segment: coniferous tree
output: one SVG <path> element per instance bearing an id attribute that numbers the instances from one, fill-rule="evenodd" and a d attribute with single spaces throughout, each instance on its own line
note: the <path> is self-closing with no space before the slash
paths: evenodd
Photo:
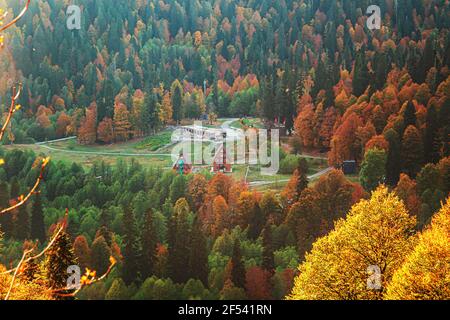
<path id="1" fill-rule="evenodd" d="M 113 83 L 110 79 L 105 79 L 102 83 L 100 92 L 99 92 L 97 100 L 97 121 L 99 122 L 101 121 L 106 117 L 113 119 L 114 99 L 114 90 Z"/>
<path id="2" fill-rule="evenodd" d="M 264 82 L 262 103 L 262 107 L 264 116 L 269 122 L 273 122 L 275 118 L 278 114 L 276 112 L 275 107 L 274 109 L 275 103 L 274 89 L 273 81 L 267 78 Z"/>
<path id="3" fill-rule="evenodd" d="M 16 219 L 15 224 L 15 233 L 17 238 L 21 240 L 24 240 L 29 238 L 30 234 L 30 222 L 29 215 L 28 206 L 24 205 L 25 206 L 21 206 L 18 210 Z"/>
<path id="4" fill-rule="evenodd" d="M 190 210 L 186 199 L 182 198 L 177 201 L 174 207 L 174 211 L 169 228 L 169 269 L 172 280 L 178 283 L 183 283 L 188 280 L 189 274 L 185 269 L 189 264 L 189 230 L 188 215 Z"/>
<path id="5" fill-rule="evenodd" d="M 366 153 L 364 160 L 361 165 L 360 178 L 360 183 L 366 190 L 371 191 L 375 190 L 380 184 L 385 182 L 386 174 L 387 155 L 384 150 L 380 150 L 376 148 L 368 150 Z"/>
<path id="6" fill-rule="evenodd" d="M 171 88 L 171 96 L 173 112 L 173 120 L 177 122 L 177 123 L 181 120 L 183 116 L 182 107 L 182 101 L 183 97 L 182 96 L 183 90 L 179 81 L 175 80 L 172 85 Z"/>
<path id="7" fill-rule="evenodd" d="M 417 117 L 416 116 L 416 110 L 413 103 L 410 101 L 408 103 L 404 113 L 404 127 L 405 129 L 409 127 L 410 126 L 416 126 Z"/>
<path id="8" fill-rule="evenodd" d="M 353 94 L 358 97 L 362 95 L 366 90 L 369 84 L 369 73 L 365 56 L 365 48 L 361 48 L 357 54 L 355 63 L 353 81 Z"/>
<path id="9" fill-rule="evenodd" d="M 433 103 L 427 111 L 426 126 L 425 135 L 424 139 L 425 159 L 427 163 L 435 163 L 439 162 L 440 157 L 439 150 L 438 138 L 439 130 L 438 126 L 437 113 Z"/>
<path id="10" fill-rule="evenodd" d="M 45 264 L 46 276 L 48 283 L 49 287 L 55 290 L 60 290 L 66 288 L 67 284 L 68 276 L 67 270 L 69 266 L 77 265 L 77 261 L 74 253 L 69 235 L 63 230 L 58 236 L 55 241 L 52 247 L 47 251 Z"/>
<path id="11" fill-rule="evenodd" d="M 246 271 L 242 259 L 240 244 L 240 240 L 235 240 L 233 250 L 231 261 L 232 268 L 231 273 L 231 279 L 233 283 L 236 287 L 243 288 L 245 288 L 245 277 Z"/>
<path id="12" fill-rule="evenodd" d="M 156 231 L 154 227 L 153 218 L 153 213 L 150 209 L 146 214 L 145 218 L 144 227 L 142 234 L 141 244 L 142 248 L 142 252 L 141 257 L 142 257 L 141 266 L 141 273 L 144 280 L 153 274 L 154 267 L 156 259 L 157 239 Z"/>
<path id="13" fill-rule="evenodd" d="M 100 227 L 100 228 L 96 233 L 95 238 L 97 238 L 101 236 L 105 239 L 106 243 L 109 247 L 111 247 L 113 243 L 113 236 L 112 232 L 108 229 L 108 227 L 104 225 L 105 226 Z"/>
<path id="14" fill-rule="evenodd" d="M 252 211 L 251 216 L 248 222 L 249 222 L 248 237 L 253 240 L 255 240 L 259 237 L 264 226 L 265 220 L 265 218 L 262 211 L 260 206 L 259 203 L 255 202 L 254 207 Z"/>
<path id="15" fill-rule="evenodd" d="M 272 233 L 271 224 L 267 223 L 262 233 L 263 246 L 263 250 L 262 265 L 263 269 L 271 273 L 273 273 L 275 268 L 274 257 L 274 253 L 272 239 Z"/>
<path id="16" fill-rule="evenodd" d="M 111 250 L 107 243 L 107 242 L 103 236 L 98 236 L 92 244 L 92 247 L 90 251 L 90 267 L 94 270 L 100 275 L 104 274 L 107 270 L 109 266 L 109 259 L 111 255 Z"/>
<path id="17" fill-rule="evenodd" d="M 387 156 L 386 165 L 386 177 L 387 183 L 391 186 L 396 186 L 399 180 L 401 171 L 401 143 L 400 138 L 398 134 L 394 129 L 390 129 L 385 133 L 385 137 L 389 144 L 389 148 Z"/>
<path id="18" fill-rule="evenodd" d="M 41 275 L 42 272 L 40 267 L 38 263 L 37 263 L 35 259 L 33 259 L 25 263 L 23 269 L 24 269 L 23 276 L 26 281 L 31 282 L 35 281 L 39 275 Z"/>
<path id="19" fill-rule="evenodd" d="M 447 98 L 440 109 L 439 114 L 439 120 L 441 129 L 440 130 L 440 146 L 441 156 L 446 157 L 450 156 L 450 98 Z"/>
<path id="20" fill-rule="evenodd" d="M 139 267 L 138 265 L 139 261 L 139 257 L 138 246 L 136 237 L 137 233 L 134 215 L 130 208 L 125 208 L 124 211 L 123 223 L 124 237 L 124 250 L 123 255 L 124 259 L 122 271 L 122 277 L 125 283 L 128 285 L 138 280 Z"/>
<path id="21" fill-rule="evenodd" d="M 298 175 L 298 177 L 296 185 L 296 191 L 298 196 L 300 196 L 303 191 L 308 187 L 309 181 L 304 170 L 300 168 L 296 170 Z"/>
<path id="22" fill-rule="evenodd" d="M 44 220 L 43 210 L 42 205 L 42 201 L 41 197 L 39 193 L 37 193 L 34 202 L 32 206 L 31 215 L 31 238 L 39 240 L 41 244 L 45 243 L 46 239 L 46 234 Z"/>
<path id="23" fill-rule="evenodd" d="M 208 254 L 207 247 L 206 238 L 203 232 L 201 224 L 199 218 L 197 217 L 194 222 L 193 227 L 191 232 L 190 247 L 189 267 L 190 273 L 190 278 L 197 279 L 201 281 L 206 288 L 208 285 Z"/>
<path id="24" fill-rule="evenodd" d="M 77 237 L 74 241 L 73 245 L 74 253 L 78 261 L 81 271 L 83 271 L 88 267 L 90 267 L 91 263 L 91 250 L 89 247 L 86 237 L 81 235 Z"/>
<path id="25" fill-rule="evenodd" d="M 15 199 L 19 197 L 20 195 L 20 185 L 17 176 L 15 176 L 11 179 L 10 186 L 10 195 L 11 199 Z"/>
<path id="26" fill-rule="evenodd" d="M 374 78 L 373 82 L 374 84 L 374 90 L 381 90 L 384 88 L 389 71 L 388 64 L 388 59 L 386 53 L 380 53 L 376 52 L 374 61 L 375 67 Z"/>
<path id="27" fill-rule="evenodd" d="M 402 154 L 402 171 L 414 179 L 419 172 L 421 168 L 423 161 L 424 154 L 423 147 L 423 143 L 421 138 L 420 133 L 417 128 L 411 125 L 406 130 L 403 137 L 401 150 Z"/>

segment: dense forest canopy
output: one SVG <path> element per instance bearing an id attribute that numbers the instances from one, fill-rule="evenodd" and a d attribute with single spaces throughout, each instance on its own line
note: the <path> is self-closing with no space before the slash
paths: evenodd
<path id="1" fill-rule="evenodd" d="M 414 83 L 421 84 L 427 80 L 432 81 L 432 93 L 447 75 L 441 68 L 448 65 L 449 35 L 449 5 L 441 1 L 378 1 L 384 18 L 381 30 L 371 31 L 365 26 L 366 10 L 371 1 L 184 1 L 119 1 L 113 6 L 106 0 L 78 1 L 81 8 L 81 30 L 69 30 L 66 26 L 66 5 L 64 1 L 33 1 L 28 12 L 12 34 L 6 55 L 15 61 L 3 66 L 5 80 L 23 80 L 25 90 L 20 102 L 25 107 L 13 130 L 16 142 L 26 141 L 30 137 L 39 141 L 78 132 L 81 117 L 90 117 L 84 110 L 95 103 L 95 128 L 105 117 L 114 120 L 120 102 L 133 110 L 133 96 L 142 96 L 146 110 L 133 113 L 136 119 L 130 119 L 133 133 L 149 132 L 167 122 L 185 117 L 196 118 L 205 113 L 215 113 L 221 116 L 262 115 L 270 121 L 282 121 L 292 130 L 300 95 L 306 86 L 314 101 L 324 100 L 324 110 L 333 105 L 335 97 L 342 97 L 341 90 L 334 88 L 341 80 L 348 84 L 342 73 L 349 72 L 357 80 L 353 86 L 345 88 L 345 95 L 359 97 L 371 83 L 371 92 L 384 89 L 387 76 L 392 68 L 407 69 Z M 170 106 L 174 111 L 172 117 L 159 109 L 170 108 L 163 100 L 167 92 L 174 96 L 175 82 L 182 87 L 183 102 Z M 19 2 L 12 2 L 11 6 L 16 13 L 21 10 Z M 7 97 L 7 86 L 3 85 L 0 94 Z"/>
<path id="2" fill-rule="evenodd" d="M 74 264 L 109 276 L 103 281 L 89 284 L 75 296 L 81 299 L 333 299 L 449 299 L 450 231 L 449 226 L 450 154 L 450 3 L 442 0 L 316 0 L 117 0 L 78 0 L 75 4 L 81 7 L 81 29 L 67 29 L 67 0 L 32 1 L 26 15 L 6 32 L 0 56 L 0 108 L 5 114 L 11 99 L 10 87 L 18 81 L 24 85 L 13 117 L 0 147 L 0 209 L 14 204 L 40 178 L 39 156 L 29 149 L 14 149 L 5 145 L 25 144 L 73 136 L 82 147 L 109 145 L 152 135 L 169 126 L 192 120 L 243 117 L 261 118 L 264 128 L 286 128 L 281 161 L 291 181 L 280 191 L 260 191 L 229 175 L 207 173 L 183 175 L 158 167 L 145 167 L 137 161 L 98 161 L 87 167 L 72 160 L 48 163 L 38 193 L 11 214 L 0 216 L 0 297 L 51 299 L 64 287 L 67 266 Z M 4 272 L 16 264 L 37 238 L 39 248 L 56 239 L 44 259 L 28 261 L 13 290 L 8 289 L 12 274 Z M 325 155 L 330 170 L 312 182 L 308 177 L 310 161 L 300 160 L 304 154 Z M 382 290 L 366 290 L 366 269 L 374 265 L 383 273 Z M 376 3 L 383 13 L 380 30 L 368 30 L 366 9 Z M 1 0 L 0 5 L 17 16 L 23 8 L 21 2 Z M 340 170 L 345 162 L 354 162 L 359 176 L 347 176 Z"/>

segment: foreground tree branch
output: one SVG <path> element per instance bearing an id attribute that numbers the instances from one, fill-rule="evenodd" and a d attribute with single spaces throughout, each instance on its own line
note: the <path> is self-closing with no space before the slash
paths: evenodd
<path id="1" fill-rule="evenodd" d="M 85 275 L 81 278 L 79 287 L 71 293 L 63 293 L 74 289 L 69 288 L 65 288 L 51 291 L 59 297 L 74 297 L 84 288 L 90 286 L 94 284 L 102 281 L 108 277 L 113 270 L 117 263 L 116 259 L 111 256 L 110 259 L 110 265 L 105 273 L 100 277 L 96 277 L 96 271 L 92 271 L 87 268 Z"/>
<path id="2" fill-rule="evenodd" d="M 31 249 L 28 250 L 24 252 L 24 256 L 20 263 L 14 268 L 0 273 L 0 275 L 4 275 L 19 272 L 20 274 L 21 270 L 20 269 L 21 265 L 23 265 L 40 258 L 53 246 L 58 237 L 66 227 L 67 213 L 66 216 L 63 220 L 59 225 L 54 235 L 48 244 L 42 251 L 35 255 L 27 258 L 25 257 L 29 255 L 37 248 L 37 244 Z"/>
<path id="3" fill-rule="evenodd" d="M 67 211 L 66 215 L 62 222 L 59 225 L 54 235 L 46 247 L 42 251 L 35 255 L 29 257 L 35 250 L 37 247 L 37 243 L 30 249 L 24 251 L 21 259 L 16 267 L 7 271 L 0 273 L 0 275 L 5 275 L 13 273 L 13 276 L 11 280 L 9 288 L 4 300 L 8 300 L 14 287 L 15 280 L 16 280 L 18 275 L 22 274 L 25 271 L 22 267 L 32 261 L 38 259 L 44 255 L 54 244 L 57 239 L 61 233 L 65 228 L 67 224 Z"/>
<path id="4" fill-rule="evenodd" d="M 12 117 L 16 111 L 17 112 L 20 108 L 20 105 L 16 105 L 16 102 L 20 95 L 22 90 L 22 84 L 19 84 L 19 88 L 14 87 L 12 90 L 12 95 L 11 102 L 7 116 L 5 121 L 1 129 L 0 130 L 0 141 L 2 140 L 7 128 L 11 121 Z"/>
<path id="5" fill-rule="evenodd" d="M 24 262 L 27 255 L 31 254 L 31 252 L 35 249 L 25 250 L 20 261 L 19 262 L 19 263 L 15 269 L 14 274 L 12 279 L 7 293 L 4 300 L 8 300 L 9 298 L 15 282 L 15 280 Z"/>
<path id="6" fill-rule="evenodd" d="M 17 17 L 16 17 L 8 23 L 0 28 L 0 32 L 2 32 L 9 28 L 13 25 L 15 24 L 24 16 L 28 9 L 31 0 L 27 0 L 27 1 L 24 8 L 22 10 Z M 7 16 L 7 12 L 6 12 L 0 17 L 0 21 L 1 21 Z"/>
<path id="7" fill-rule="evenodd" d="M 44 171 L 50 160 L 50 158 L 48 157 L 42 160 L 42 162 L 40 172 L 38 177 L 34 185 L 26 196 L 23 196 L 19 197 L 19 202 L 14 205 L 0 211 L 0 216 L 4 214 L 8 213 L 16 209 L 17 209 L 26 203 L 36 191 L 44 178 Z"/>

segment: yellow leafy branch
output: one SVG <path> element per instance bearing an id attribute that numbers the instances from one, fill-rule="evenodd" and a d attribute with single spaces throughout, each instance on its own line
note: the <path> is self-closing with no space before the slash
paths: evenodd
<path id="1" fill-rule="evenodd" d="M 42 251 L 35 255 L 22 260 L 21 261 L 15 268 L 5 271 L 0 273 L 0 275 L 5 275 L 10 274 L 14 272 L 19 272 L 19 274 L 24 270 L 20 270 L 21 265 L 23 265 L 40 258 L 53 246 L 59 236 L 65 228 L 66 226 L 67 214 L 66 212 L 66 216 L 63 220 L 59 225 L 56 232 L 55 233 L 48 244 Z M 26 256 L 30 255 L 37 248 L 37 244 L 35 244 L 32 249 L 25 251 L 24 254 Z"/>
<path id="2" fill-rule="evenodd" d="M 114 268 L 117 263 L 116 259 L 112 256 L 110 256 L 110 264 L 106 272 L 100 277 L 96 277 L 96 271 L 86 268 L 86 272 L 80 280 L 80 285 L 76 290 L 71 293 L 63 293 L 70 290 L 69 288 L 65 288 L 57 290 L 53 290 L 52 293 L 57 295 L 60 297 L 74 297 L 84 288 L 92 285 L 98 282 L 100 282 L 107 278 Z"/>
<path id="3" fill-rule="evenodd" d="M 8 300 L 9 298 L 15 282 L 15 280 L 17 276 L 20 272 L 21 267 L 23 264 L 27 255 L 32 254 L 30 253 L 34 250 L 32 249 L 24 251 L 24 252 L 21 259 L 19 263 L 15 269 L 13 277 L 10 283 L 10 285 L 7 293 L 4 300 Z"/>
<path id="4" fill-rule="evenodd" d="M 12 290 L 14 286 L 15 281 L 18 275 L 26 271 L 21 267 L 32 261 L 38 259 L 44 255 L 54 244 L 61 233 L 66 227 L 67 215 L 68 215 L 66 210 L 66 215 L 62 222 L 59 225 L 56 232 L 48 244 L 41 252 L 36 255 L 29 257 L 28 256 L 32 254 L 37 247 L 37 243 L 30 249 L 24 251 L 21 259 L 16 267 L 7 271 L 0 273 L 0 275 L 6 275 L 14 272 L 9 288 L 4 300 L 8 300 L 10 296 Z"/>

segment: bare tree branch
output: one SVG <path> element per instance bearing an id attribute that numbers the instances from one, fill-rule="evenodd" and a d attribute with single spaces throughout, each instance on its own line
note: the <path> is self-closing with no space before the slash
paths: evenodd
<path id="1" fill-rule="evenodd" d="M 110 261 L 111 263 L 108 269 L 101 277 L 97 278 L 96 279 L 95 275 L 89 279 L 91 272 L 88 271 L 85 276 L 85 280 L 82 280 L 78 289 L 71 293 L 62 293 L 65 291 L 69 291 L 70 289 L 69 288 L 65 288 L 56 290 L 53 290 L 52 293 L 57 295 L 60 297 L 74 297 L 84 288 L 90 286 L 94 284 L 102 281 L 107 278 L 114 268 L 117 263 L 117 261 L 112 257 L 110 257 Z"/>
<path id="2" fill-rule="evenodd" d="M 11 293 L 12 289 L 14 285 L 15 280 L 18 274 L 20 269 L 24 262 L 27 255 L 32 253 L 31 252 L 35 249 L 25 250 L 20 261 L 15 269 L 15 271 L 13 277 L 11 281 L 10 286 L 4 300 L 8 300 Z"/>
<path id="3" fill-rule="evenodd" d="M 20 109 L 20 107 L 16 105 L 16 102 L 20 95 L 22 90 L 22 84 L 19 84 L 19 88 L 17 91 L 17 87 L 13 87 L 12 91 L 12 95 L 11 102 L 7 117 L 3 126 L 0 130 L 0 141 L 2 140 L 5 132 L 11 120 L 14 113 Z"/>
<path id="4" fill-rule="evenodd" d="M 36 191 L 44 178 L 43 179 L 45 169 L 48 164 L 50 160 L 50 158 L 48 157 L 42 160 L 41 169 L 38 177 L 34 185 L 26 196 L 22 196 L 18 199 L 21 200 L 16 204 L 0 211 L 0 216 L 4 214 L 8 213 L 16 209 L 17 209 L 26 203 Z"/>
<path id="5" fill-rule="evenodd" d="M 0 28 L 0 32 L 2 32 L 18 22 L 25 14 L 27 12 L 31 0 L 27 0 L 27 2 L 25 6 L 18 16 L 16 17 L 11 21 L 2 27 Z M 5 13 L 0 20 L 4 19 L 6 17 L 7 13 Z"/>
<path id="6" fill-rule="evenodd" d="M 31 261 L 38 259 L 44 255 L 53 245 L 56 241 L 58 237 L 65 228 L 66 226 L 67 213 L 66 216 L 63 221 L 59 226 L 56 233 L 54 235 L 51 240 L 45 248 L 41 252 L 34 256 L 25 259 L 21 264 L 25 264 Z M 4 275 L 9 274 L 14 272 L 15 273 L 19 270 L 19 266 L 1 273 L 0 274 L 0 275 Z M 30 253 L 27 254 L 30 254 L 33 252 L 35 248 L 32 248 Z"/>

